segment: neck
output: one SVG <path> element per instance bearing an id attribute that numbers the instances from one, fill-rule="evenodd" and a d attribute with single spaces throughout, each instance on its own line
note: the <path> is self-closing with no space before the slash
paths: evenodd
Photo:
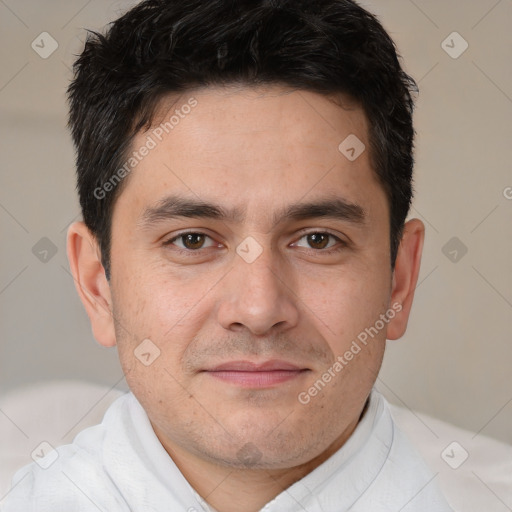
<path id="1" fill-rule="evenodd" d="M 307 462 L 294 467 L 282 469 L 250 469 L 229 467 L 198 456 L 190 452 L 162 437 L 153 424 L 153 427 L 162 444 L 188 482 L 204 500 L 218 512 L 238 512 L 242 509 L 248 512 L 257 512 L 278 495 L 318 467 L 341 447 L 351 435 L 358 423 L 358 417 L 326 450 Z"/>

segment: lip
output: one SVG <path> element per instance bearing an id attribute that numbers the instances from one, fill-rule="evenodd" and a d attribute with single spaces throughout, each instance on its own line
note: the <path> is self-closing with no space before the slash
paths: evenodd
<path id="1" fill-rule="evenodd" d="M 206 371 L 218 372 L 223 371 L 259 372 L 280 371 L 278 370 L 291 371 L 295 371 L 305 369 L 286 361 L 280 360 L 270 360 L 259 363 L 243 360 L 238 361 L 232 361 L 220 364 Z"/>
<path id="2" fill-rule="evenodd" d="M 245 388 L 267 388 L 284 383 L 296 378 L 309 371 L 309 368 L 302 368 L 290 362 L 279 360 L 272 360 L 258 363 L 250 361 L 232 361 L 220 364 L 210 369 L 203 371 L 214 378 Z"/>

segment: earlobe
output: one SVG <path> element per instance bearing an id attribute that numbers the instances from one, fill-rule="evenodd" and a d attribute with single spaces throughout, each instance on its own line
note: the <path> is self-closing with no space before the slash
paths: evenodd
<path id="1" fill-rule="evenodd" d="M 96 239 L 83 222 L 75 222 L 68 228 L 67 239 L 67 254 L 76 289 L 83 303 L 90 320 L 93 334 L 98 343 L 106 347 L 110 347 L 116 344 L 114 324 L 112 313 L 112 301 L 109 283 L 106 278 L 104 268 L 101 262 L 101 253 Z"/>
<path id="2" fill-rule="evenodd" d="M 390 304 L 395 305 L 398 311 L 398 305 L 402 306 L 399 312 L 388 324 L 387 335 L 387 339 L 398 339 L 405 333 L 411 309 L 419 273 L 424 240 L 425 228 L 423 222 L 418 219 L 411 219 L 405 224 L 402 239 L 398 250 L 392 282 Z"/>

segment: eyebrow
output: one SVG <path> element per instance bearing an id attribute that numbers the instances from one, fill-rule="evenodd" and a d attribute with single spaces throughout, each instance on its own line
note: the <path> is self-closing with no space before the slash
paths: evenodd
<path id="1" fill-rule="evenodd" d="M 245 220 L 246 214 L 245 208 L 236 207 L 227 209 L 220 205 L 207 202 L 193 198 L 186 198 L 175 194 L 164 198 L 154 205 L 145 209 L 137 223 L 140 229 L 146 230 L 161 222 L 179 218 L 198 218 L 211 219 L 236 223 L 241 223 Z M 273 226 L 285 221 L 302 220 L 313 218 L 331 218 L 348 222 L 357 225 L 365 224 L 367 217 L 366 211 L 361 206 L 338 197 L 303 203 L 295 203 L 288 205 L 273 214 Z"/>

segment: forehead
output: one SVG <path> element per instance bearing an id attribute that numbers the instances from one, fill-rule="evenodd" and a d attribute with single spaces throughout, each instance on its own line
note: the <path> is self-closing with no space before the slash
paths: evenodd
<path id="1" fill-rule="evenodd" d="M 383 193 L 370 165 L 367 119 L 362 109 L 348 97 L 329 97 L 306 91 L 298 91 L 276 86 L 254 88 L 242 87 L 202 88 L 163 98 L 155 113 L 151 127 L 134 138 L 131 150 L 145 154 L 130 173 L 119 202 L 128 201 L 139 211 L 170 193 L 179 193 L 247 209 L 253 204 L 257 204 L 262 214 L 283 206 L 289 200 L 297 201 L 300 197 L 340 194 L 353 203 L 367 201 L 374 194 Z"/>
<path id="2" fill-rule="evenodd" d="M 273 134 L 265 141 L 280 145 L 290 142 L 299 150 L 303 147 L 306 151 L 312 145 L 319 147 L 320 141 L 330 146 L 330 152 L 337 149 L 337 140 L 344 132 L 358 134 L 360 138 L 367 138 L 367 121 L 363 110 L 356 101 L 346 95 L 340 94 L 327 96 L 303 90 L 295 90 L 285 86 L 271 85 L 252 87 L 236 85 L 222 87 L 206 87 L 194 89 L 180 95 L 171 95 L 162 99 L 155 110 L 152 126 L 147 132 L 160 134 L 164 137 L 172 132 L 179 136 L 179 131 L 190 139 L 191 135 L 202 136 L 215 143 L 215 147 L 222 147 L 226 142 L 228 146 L 233 145 L 234 137 L 242 137 L 249 134 L 251 138 L 261 135 L 261 139 L 255 138 L 256 142 L 265 139 L 265 135 Z M 175 136 L 174 144 L 179 143 Z"/>

